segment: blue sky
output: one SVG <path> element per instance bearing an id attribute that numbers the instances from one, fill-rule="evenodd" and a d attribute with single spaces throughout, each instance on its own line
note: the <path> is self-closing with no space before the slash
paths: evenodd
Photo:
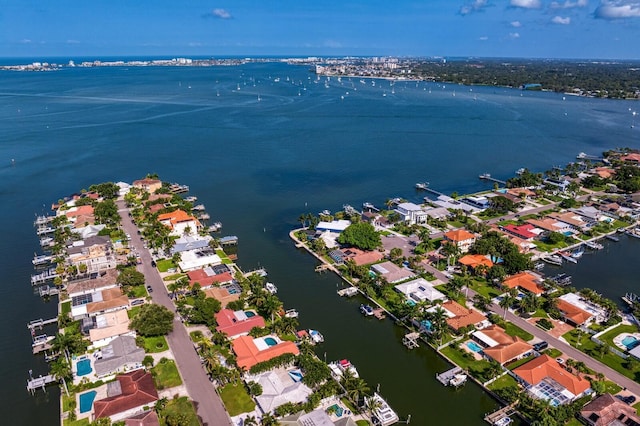
<path id="1" fill-rule="evenodd" d="M 366 55 L 520 57 L 628 59 L 640 59 L 640 0 L 308 0 L 147 0 L 0 0 L 0 57 L 28 56 L 118 56 L 141 55 L 155 56 L 296 55 Z"/>

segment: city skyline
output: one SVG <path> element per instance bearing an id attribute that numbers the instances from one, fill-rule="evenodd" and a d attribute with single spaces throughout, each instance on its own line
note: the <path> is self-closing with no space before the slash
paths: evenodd
<path id="1" fill-rule="evenodd" d="M 186 3 L 158 0 L 151 5 L 147 3 L 64 0 L 54 3 L 44 3 L 31 0 L 4 0 L 0 15 L 0 57 L 64 56 L 155 56 L 178 55 L 193 56 L 266 55 L 371 56 L 455 56 L 614 59 L 640 59 L 640 51 L 635 47 L 640 36 L 640 0 L 436 0 L 427 2 L 400 0 L 392 3 L 380 0 L 313 3 L 285 0 L 276 5 L 245 0 L 193 1 Z"/>

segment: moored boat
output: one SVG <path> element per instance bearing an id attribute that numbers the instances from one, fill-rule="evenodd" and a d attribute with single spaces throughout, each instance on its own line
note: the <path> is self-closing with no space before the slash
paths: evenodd
<path id="1" fill-rule="evenodd" d="M 449 382 L 450 387 L 451 386 L 458 387 L 462 385 L 466 382 L 467 378 L 467 374 L 456 374 Z"/>
<path id="2" fill-rule="evenodd" d="M 375 391 L 372 397 L 365 397 L 365 405 L 368 405 L 369 400 L 373 400 L 374 404 L 377 408 L 374 409 L 372 415 L 373 424 L 377 425 L 386 426 L 391 425 L 397 423 L 399 419 L 398 415 L 394 412 L 386 401 Z"/>
<path id="3" fill-rule="evenodd" d="M 550 264 L 560 266 L 558 265 L 562 265 L 562 259 L 560 256 L 556 255 L 550 255 L 548 256 L 544 256 L 540 258 L 543 261 Z"/>
<path id="4" fill-rule="evenodd" d="M 419 190 L 425 190 L 428 188 L 429 184 L 428 182 L 419 182 L 415 184 L 415 188 Z"/>
<path id="5" fill-rule="evenodd" d="M 296 318 L 300 315 L 299 314 L 296 309 L 288 309 L 287 311 L 286 309 L 284 316 L 288 318 Z"/>
<path id="6" fill-rule="evenodd" d="M 318 344 L 324 342 L 324 338 L 322 334 L 318 331 L 317 330 L 309 329 L 308 332 L 311 339 L 314 344 Z"/>
<path id="7" fill-rule="evenodd" d="M 563 259 L 569 262 L 573 263 L 577 263 L 578 261 L 577 259 L 573 257 L 569 254 L 564 252 L 558 252 L 558 255 Z"/>
<path id="8" fill-rule="evenodd" d="M 366 304 L 361 304 L 359 309 L 362 314 L 366 316 L 371 316 L 374 314 L 374 310 L 373 309 L 370 305 Z"/>
<path id="9" fill-rule="evenodd" d="M 272 294 L 276 294 L 277 292 L 277 288 L 273 283 L 269 282 L 267 282 L 264 287 L 268 292 Z"/>

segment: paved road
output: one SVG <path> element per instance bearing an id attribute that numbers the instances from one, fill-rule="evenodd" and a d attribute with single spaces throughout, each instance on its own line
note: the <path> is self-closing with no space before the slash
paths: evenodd
<path id="1" fill-rule="evenodd" d="M 552 346 L 563 352 L 564 355 L 575 360 L 584 362 L 586 366 L 595 371 L 604 374 L 605 377 L 623 387 L 634 394 L 640 396 L 640 384 L 632 380 L 609 367 L 597 360 L 573 347 L 561 340 L 555 337 L 511 312 L 507 310 L 506 319 L 538 338 L 547 342 Z M 489 310 L 503 317 L 504 309 L 496 304 L 489 305 Z M 469 300 L 473 300 L 476 292 L 468 288 Z"/>
<path id="2" fill-rule="evenodd" d="M 189 395 L 196 405 L 197 413 L 202 421 L 203 425 L 214 426 L 232 424 L 221 400 L 203 367 L 193 344 L 184 326 L 177 317 L 174 321 L 174 331 L 167 336 L 168 344 L 173 353 L 181 375 Z M 145 275 L 146 284 L 151 286 L 153 290 L 151 294 L 153 302 L 162 305 L 175 312 L 175 308 L 167 293 L 166 288 L 156 268 L 151 266 L 151 256 L 148 250 L 143 248 L 143 243 L 137 232 L 137 228 L 128 215 L 128 210 L 122 200 L 117 203 L 125 232 L 131 235 L 131 245 L 136 248 L 142 259 L 142 263 L 137 269 Z"/>

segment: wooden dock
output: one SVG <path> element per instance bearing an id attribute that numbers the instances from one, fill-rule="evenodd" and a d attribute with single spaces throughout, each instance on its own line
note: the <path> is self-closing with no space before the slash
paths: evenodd
<path id="1" fill-rule="evenodd" d="M 45 376 L 40 375 L 39 377 L 27 380 L 27 384 L 26 389 L 33 394 L 34 394 L 36 390 L 41 388 L 44 392 L 46 386 L 53 383 L 57 383 L 57 378 L 53 375 L 50 374 Z"/>
<path id="2" fill-rule="evenodd" d="M 326 272 L 326 271 L 331 269 L 330 265 L 325 263 L 323 263 L 315 267 L 315 272 L 321 273 L 322 272 Z"/>
<path id="3" fill-rule="evenodd" d="M 28 323 L 27 326 L 30 330 L 33 330 L 37 328 L 40 329 L 45 325 L 57 323 L 58 320 L 56 316 L 56 318 L 52 318 L 47 320 L 39 319 L 33 320 Z"/>
<path id="4" fill-rule="evenodd" d="M 515 411 L 514 408 L 518 401 L 511 404 L 500 409 L 492 413 L 485 415 L 484 420 L 488 422 L 489 424 L 494 425 L 504 418 L 513 415 Z"/>
<path id="5" fill-rule="evenodd" d="M 61 290 L 59 289 L 61 288 L 55 287 L 44 286 L 38 288 L 38 294 L 42 297 L 47 297 L 59 294 Z"/>
<path id="6" fill-rule="evenodd" d="M 408 349 L 412 349 L 420 347 L 419 346 L 418 341 L 420 337 L 420 333 L 416 332 L 412 332 L 405 335 L 402 342 Z"/>
<path id="7" fill-rule="evenodd" d="M 502 185 L 506 185 L 506 181 L 505 181 L 491 177 L 492 176 L 488 173 L 484 173 L 484 174 L 479 175 L 479 178 L 483 180 L 487 180 L 493 182 L 498 183 Z"/>
<path id="8" fill-rule="evenodd" d="M 380 307 L 373 309 L 373 316 L 379 320 L 382 320 L 386 318 L 386 314 L 384 309 Z"/>
<path id="9" fill-rule="evenodd" d="M 455 376 L 457 374 L 463 373 L 463 369 L 460 367 L 455 367 L 451 369 L 439 374 L 436 374 L 436 378 L 439 382 L 445 386 L 448 386 L 450 382 Z"/>
<path id="10" fill-rule="evenodd" d="M 177 194 L 189 192 L 189 186 L 185 185 L 182 185 L 175 183 L 169 185 L 169 192 L 173 194 Z"/>
<path id="11" fill-rule="evenodd" d="M 39 274 L 32 275 L 31 278 L 31 284 L 33 285 L 37 285 L 42 284 L 50 280 L 52 280 L 59 276 L 56 272 L 56 268 L 51 268 L 46 270 Z"/>

